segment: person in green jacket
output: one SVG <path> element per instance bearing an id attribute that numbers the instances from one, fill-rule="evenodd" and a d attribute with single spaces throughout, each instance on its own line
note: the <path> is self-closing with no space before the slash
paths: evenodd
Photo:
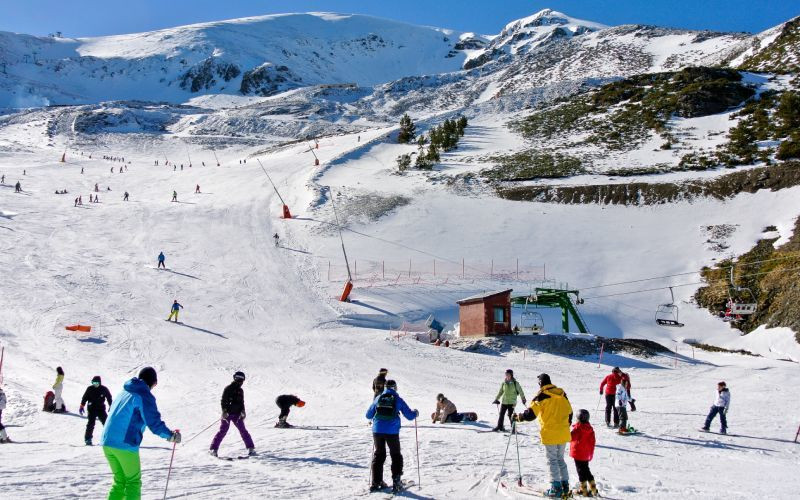
<path id="1" fill-rule="evenodd" d="M 492 430 L 496 432 L 501 431 L 505 431 L 504 424 L 504 418 L 507 412 L 510 424 L 513 424 L 513 420 L 514 408 L 519 396 L 524 406 L 527 402 L 523 390 L 514 377 L 513 370 L 509 369 L 505 371 L 505 379 L 501 386 L 493 404 L 501 404 L 497 426 Z"/>

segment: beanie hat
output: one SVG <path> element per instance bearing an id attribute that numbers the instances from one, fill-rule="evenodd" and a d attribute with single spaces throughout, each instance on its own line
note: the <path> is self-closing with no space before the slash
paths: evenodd
<path id="1" fill-rule="evenodd" d="M 380 368 L 379 372 L 380 374 L 384 374 L 388 373 L 388 369 L 384 368 Z"/>
<path id="2" fill-rule="evenodd" d="M 512 376 L 513 378 L 514 373 L 512 369 L 508 369 L 504 372 L 507 374 Z"/>
<path id="3" fill-rule="evenodd" d="M 91 383 L 98 382 L 96 383 L 101 383 L 101 377 L 98 375 L 94 376 L 91 381 L 93 382 Z"/>
<path id="4" fill-rule="evenodd" d="M 439 400 L 440 401 L 445 399 L 445 396 L 441 393 L 437 395 L 437 400 Z"/>
<path id="5" fill-rule="evenodd" d="M 395 380 L 387 380 L 385 386 L 387 388 L 391 389 L 395 389 L 397 388 L 397 384 Z"/>
<path id="6" fill-rule="evenodd" d="M 157 374 L 154 368 L 150 367 L 144 367 L 139 373 L 137 377 L 143 381 L 151 388 L 156 385 L 157 381 Z"/>
<path id="7" fill-rule="evenodd" d="M 245 379 L 246 378 L 244 373 L 240 371 L 238 371 L 234 373 L 233 378 L 235 380 L 240 380 L 244 381 Z"/>
<path id="8" fill-rule="evenodd" d="M 614 367 L 612 370 L 613 373 L 621 373 L 621 369 L 618 367 Z"/>
<path id="9" fill-rule="evenodd" d="M 585 409 L 581 409 L 578 413 L 577 420 L 580 422 L 584 423 L 588 423 L 589 421 L 590 416 L 589 411 Z"/>
<path id="10" fill-rule="evenodd" d="M 551 380 L 548 374 L 543 373 L 538 376 L 538 378 L 540 386 L 548 385 L 551 384 Z"/>

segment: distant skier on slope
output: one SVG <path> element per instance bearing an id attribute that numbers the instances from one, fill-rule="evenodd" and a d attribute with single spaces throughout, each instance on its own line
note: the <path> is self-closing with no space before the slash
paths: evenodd
<path id="1" fill-rule="evenodd" d="M 201 191 L 200 192 L 200 187 L 198 183 L 196 186 L 195 194 L 199 194 Z"/>
<path id="2" fill-rule="evenodd" d="M 56 368 L 57 375 L 54 383 L 52 386 L 54 393 L 54 401 L 55 407 L 53 411 L 55 413 L 62 413 L 67 412 L 62 398 L 63 384 L 65 374 L 63 369 L 60 366 Z"/>
<path id="3" fill-rule="evenodd" d="M 419 413 L 416 409 L 412 411 L 396 391 L 397 385 L 394 380 L 387 380 L 385 389 L 382 394 L 375 398 L 366 413 L 366 418 L 372 420 L 372 426 L 374 446 L 373 458 L 371 465 L 372 479 L 370 491 L 375 492 L 386 488 L 383 478 L 383 469 L 386 458 L 386 446 L 388 446 L 391 458 L 392 490 L 396 492 L 402 490 L 403 458 L 401 451 L 399 436 L 401 425 L 400 412 L 408 420 L 415 420 Z"/>
<path id="4" fill-rule="evenodd" d="M 178 323 L 178 318 L 179 310 L 183 308 L 184 307 L 180 304 L 179 304 L 177 300 L 174 300 L 173 304 L 172 304 L 170 313 L 166 321 L 170 321 L 174 316 L 174 322 Z"/>
<path id="5" fill-rule="evenodd" d="M 514 377 L 513 370 L 509 369 L 505 373 L 505 378 L 497 394 L 493 404 L 500 404 L 500 410 L 497 424 L 493 431 L 505 431 L 504 422 L 504 417 L 506 413 L 508 414 L 509 422 L 513 423 L 514 408 L 518 397 L 522 400 L 524 406 L 527 402 L 522 388 Z"/>
<path id="6" fill-rule="evenodd" d="M 157 257 L 158 263 L 157 268 L 162 268 L 166 269 L 165 264 L 165 256 L 163 252 L 162 250 Z"/>
<path id="7" fill-rule="evenodd" d="M 580 488 L 576 493 L 582 496 L 599 496 L 594 478 L 590 471 L 589 464 L 593 457 L 596 441 L 594 430 L 589 422 L 590 415 L 588 410 L 582 409 L 578 411 L 577 422 L 573 425 L 571 430 L 570 455 L 574 460 L 580 484 Z"/>
<path id="8" fill-rule="evenodd" d="M 15 185 L 15 193 L 18 193 L 22 192 L 21 185 L 21 184 L 18 180 Z"/>
<path id="9" fill-rule="evenodd" d="M 279 245 L 279 236 L 277 232 L 273 235 L 274 242 L 276 247 L 280 246 Z"/>
<path id="10" fill-rule="evenodd" d="M 378 375 L 375 378 L 372 383 L 373 399 L 377 397 L 382 394 L 385 388 L 386 381 L 386 377 L 388 373 L 388 369 L 384 368 L 380 368 Z"/>
<path id="11" fill-rule="evenodd" d="M 124 193 L 123 200 L 124 201 L 129 201 L 129 194 L 126 190 Z"/>
<path id="12" fill-rule="evenodd" d="M 94 187 L 94 191 L 97 192 L 99 192 L 99 186 L 97 182 Z"/>
<path id="13" fill-rule="evenodd" d="M 174 202 L 177 202 L 177 192 L 175 191 L 173 191 L 172 200 L 170 201 Z"/>
<path id="14" fill-rule="evenodd" d="M 545 449 L 550 472 L 551 488 L 545 492 L 545 496 L 556 498 L 566 498 L 570 492 L 568 469 L 564 456 L 566 445 L 571 440 L 570 427 L 572 420 L 572 408 L 565 392 L 551 383 L 549 375 L 543 373 L 538 376 L 540 390 L 532 400 L 530 407 L 521 414 L 515 415 L 515 421 L 529 421 L 537 419 L 540 425 L 540 440 Z"/>
<path id="15" fill-rule="evenodd" d="M 149 428 L 151 432 L 171 442 L 181 443 L 181 433 L 170 430 L 162 420 L 152 390 L 157 384 L 157 372 L 151 367 L 144 367 L 137 376 L 125 382 L 122 392 L 117 395 L 109 411 L 109 417 L 102 436 L 101 443 L 106 458 L 113 474 L 113 483 L 108 495 L 108 499 L 141 499 L 141 471 L 139 449 L 145 428 Z"/>
<path id="16" fill-rule="evenodd" d="M 79 413 L 83 416 L 85 407 L 88 403 L 88 408 L 87 423 L 85 433 L 85 444 L 91 447 L 95 422 L 98 418 L 105 427 L 107 416 L 105 404 L 112 405 L 112 397 L 107 387 L 101 384 L 101 376 L 94 376 L 91 381 L 91 385 L 86 388 L 80 404 Z"/>
<path id="17" fill-rule="evenodd" d="M 279 420 L 275 425 L 276 428 L 291 428 L 293 426 L 287 422 L 291 407 L 294 406 L 301 408 L 305 406 L 305 402 L 293 395 L 281 395 L 276 398 L 275 403 L 280 409 Z"/>
<path id="18" fill-rule="evenodd" d="M 611 373 L 604 378 L 600 385 L 600 394 L 605 396 L 606 403 L 605 410 L 605 421 L 607 426 L 611 428 L 611 414 L 613 410 L 613 427 L 619 427 L 619 414 L 615 404 L 615 397 L 617 385 L 622 382 L 621 371 L 620 367 L 614 367 Z"/>
<path id="19" fill-rule="evenodd" d="M 727 432 L 727 414 L 730 404 L 731 398 L 730 393 L 725 382 L 722 381 L 717 384 L 717 390 L 715 400 L 707 416 L 702 430 L 706 432 L 710 430 L 710 426 L 714 418 L 719 415 L 721 424 L 720 433 L 725 435 Z"/>
<path id="20" fill-rule="evenodd" d="M 7 434 L 7 432 L 2 422 L 2 411 L 6 408 L 7 400 L 6 396 L 4 392 L 0 386 L 0 443 L 10 443 L 11 441 Z"/>
<path id="21" fill-rule="evenodd" d="M 238 370 L 233 376 L 233 381 L 224 389 L 221 399 L 221 404 L 222 412 L 219 430 L 212 440 L 209 451 L 212 456 L 218 456 L 218 450 L 221 443 L 228 431 L 231 422 L 236 426 L 243 440 L 249 456 L 254 456 L 256 454 L 252 438 L 245 426 L 244 420 L 246 416 L 243 390 L 242 386 L 245 380 L 245 374 Z"/>

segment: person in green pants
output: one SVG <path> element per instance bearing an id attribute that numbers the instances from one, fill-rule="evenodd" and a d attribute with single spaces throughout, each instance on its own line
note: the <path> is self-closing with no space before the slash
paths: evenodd
<path id="1" fill-rule="evenodd" d="M 107 498 L 111 500 L 123 499 L 130 500 L 137 500 L 141 498 L 141 470 L 139 450 L 145 428 L 149 428 L 155 434 L 171 442 L 180 443 L 182 437 L 178 431 L 171 431 L 162 420 L 156 404 L 156 400 L 150 391 L 157 385 L 157 372 L 151 367 L 144 367 L 138 375 L 125 383 L 122 392 L 114 398 L 104 430 L 101 442 L 104 454 L 113 474 L 113 483 Z"/>

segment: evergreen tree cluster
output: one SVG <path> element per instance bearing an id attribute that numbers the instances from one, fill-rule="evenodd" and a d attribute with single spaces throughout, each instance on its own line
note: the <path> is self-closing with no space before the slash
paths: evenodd
<path id="1" fill-rule="evenodd" d="M 406 144 L 411 143 L 414 139 L 416 135 L 416 126 L 412 120 L 407 113 L 403 115 L 400 121 L 400 130 L 398 134 L 398 142 L 402 144 Z"/>
<path id="2" fill-rule="evenodd" d="M 463 135 L 468 122 L 466 117 L 461 116 L 456 120 L 445 120 L 441 125 L 433 127 L 429 133 L 429 140 L 421 135 L 417 141 L 419 149 L 415 163 L 415 167 L 419 169 L 431 169 L 433 165 L 440 161 L 440 152 L 446 152 L 455 149 L 459 140 Z M 428 143 L 427 150 L 423 147 Z"/>

